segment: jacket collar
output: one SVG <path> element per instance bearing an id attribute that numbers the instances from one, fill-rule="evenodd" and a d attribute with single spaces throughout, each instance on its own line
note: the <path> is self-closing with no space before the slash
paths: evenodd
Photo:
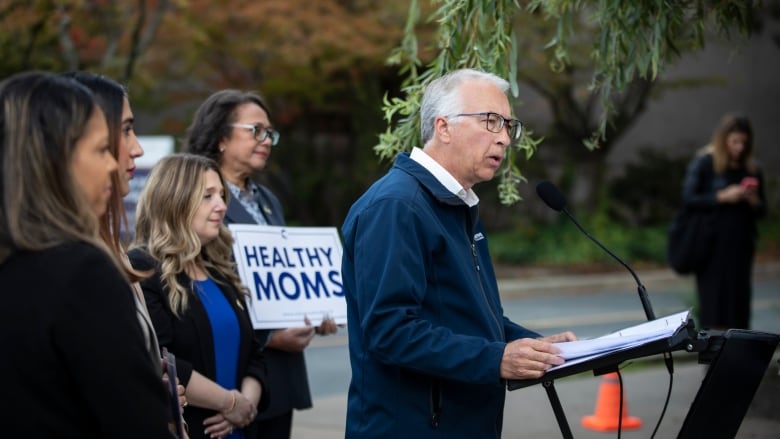
<path id="1" fill-rule="evenodd" d="M 422 187 L 426 189 L 430 194 L 442 203 L 455 206 L 466 206 L 465 202 L 459 197 L 450 191 L 429 171 L 419 163 L 411 159 L 409 152 L 402 152 L 397 157 L 394 166 L 400 170 L 407 173 L 419 181 Z"/>

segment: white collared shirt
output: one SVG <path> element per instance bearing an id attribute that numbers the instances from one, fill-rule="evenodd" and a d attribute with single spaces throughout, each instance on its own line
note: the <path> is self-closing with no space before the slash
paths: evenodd
<path id="1" fill-rule="evenodd" d="M 476 206 L 479 202 L 479 198 L 472 189 L 465 190 L 448 171 L 432 158 L 419 147 L 414 147 L 409 157 L 427 170 L 448 190 L 460 198 L 470 207 Z"/>

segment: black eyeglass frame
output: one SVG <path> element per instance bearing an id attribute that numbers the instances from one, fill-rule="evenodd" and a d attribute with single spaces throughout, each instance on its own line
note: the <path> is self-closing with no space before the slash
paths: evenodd
<path id="1" fill-rule="evenodd" d="M 481 112 L 477 113 L 463 113 L 447 116 L 449 118 L 464 116 L 472 116 L 485 117 L 485 129 L 490 132 L 498 133 L 506 127 L 509 135 L 510 139 L 515 140 L 520 139 L 522 132 L 522 122 L 517 119 L 512 118 L 508 119 L 497 113 L 493 112 Z M 490 129 L 491 117 L 497 117 L 499 121 L 498 128 L 495 130 Z M 515 131 L 513 135 L 513 130 Z"/>
<path id="2" fill-rule="evenodd" d="M 233 127 L 246 129 L 252 131 L 252 135 L 255 140 L 259 142 L 263 142 L 270 137 L 272 142 L 272 146 L 276 146 L 280 139 L 280 133 L 272 128 L 266 127 L 261 124 L 250 124 L 234 123 L 229 125 Z"/>

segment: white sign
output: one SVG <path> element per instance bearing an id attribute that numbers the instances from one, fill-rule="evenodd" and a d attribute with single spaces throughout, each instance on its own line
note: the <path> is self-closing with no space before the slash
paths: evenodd
<path id="1" fill-rule="evenodd" d="M 306 316 L 313 326 L 318 326 L 327 315 L 333 318 L 337 324 L 347 324 L 346 307 L 341 271 L 342 245 L 336 228 L 269 226 L 263 225 L 229 224 L 234 240 L 234 255 L 242 282 L 249 288 L 251 297 L 250 312 L 255 329 L 273 329 L 303 326 Z"/>

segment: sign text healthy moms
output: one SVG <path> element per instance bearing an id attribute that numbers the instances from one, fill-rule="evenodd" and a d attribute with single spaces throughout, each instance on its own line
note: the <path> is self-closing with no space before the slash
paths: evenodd
<path id="1" fill-rule="evenodd" d="M 346 324 L 346 306 L 341 275 L 342 246 L 336 228 L 270 226 L 241 224 L 229 224 L 234 240 L 234 254 L 241 279 L 251 292 L 250 313 L 255 329 L 271 329 L 303 326 L 305 316 L 309 319 L 312 325 L 319 325 L 325 316 L 331 316 L 337 324 Z"/>

